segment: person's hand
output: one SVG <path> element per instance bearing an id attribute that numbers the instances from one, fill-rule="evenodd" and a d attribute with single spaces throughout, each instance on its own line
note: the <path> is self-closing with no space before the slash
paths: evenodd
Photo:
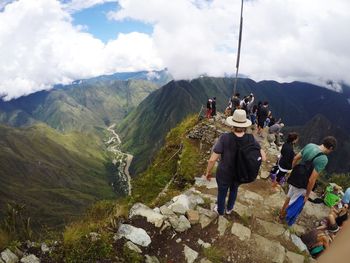
<path id="1" fill-rule="evenodd" d="M 307 202 L 309 197 L 305 195 L 304 198 L 304 204 Z"/>
<path id="2" fill-rule="evenodd" d="M 206 174 L 205 177 L 208 181 L 211 181 L 212 176 L 209 172 L 209 174 Z"/>

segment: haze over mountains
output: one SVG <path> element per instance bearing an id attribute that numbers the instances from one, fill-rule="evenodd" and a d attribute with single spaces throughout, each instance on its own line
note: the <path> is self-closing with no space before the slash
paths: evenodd
<path id="1" fill-rule="evenodd" d="M 117 124 L 117 131 L 121 137 L 123 149 L 135 155 L 130 172 L 135 176 L 145 169 L 152 160 L 153 156 L 161 146 L 168 131 L 190 114 L 198 113 L 209 97 L 216 97 L 218 110 L 223 111 L 232 93 L 233 82 L 232 78 L 219 78 L 203 77 L 189 81 L 172 81 L 171 75 L 166 70 L 157 72 L 118 73 L 85 80 L 78 80 L 67 86 L 58 85 L 52 90 L 39 92 L 7 102 L 0 100 L 0 148 L 1 159 L 0 196 L 0 207 L 2 212 L 6 203 L 12 200 L 27 203 L 34 216 L 49 225 L 57 225 L 77 216 L 89 205 L 98 199 L 115 198 L 118 193 L 114 193 L 111 184 L 115 176 L 110 168 L 111 159 L 106 150 L 105 141 L 109 138 L 105 130 L 112 124 Z M 272 111 L 276 117 L 281 117 L 286 125 L 301 132 L 302 144 L 311 141 L 318 142 L 324 135 L 333 134 L 340 140 L 340 147 L 331 158 L 328 170 L 332 172 L 349 172 L 350 139 L 347 131 L 350 129 L 350 104 L 348 100 L 350 88 L 344 85 L 344 94 L 306 83 L 296 82 L 283 84 L 272 81 L 255 82 L 249 79 L 239 79 L 238 91 L 243 95 L 253 92 L 258 100 L 268 100 Z"/>

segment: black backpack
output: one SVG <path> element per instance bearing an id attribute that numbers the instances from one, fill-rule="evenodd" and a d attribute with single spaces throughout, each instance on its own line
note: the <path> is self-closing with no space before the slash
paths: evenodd
<path id="1" fill-rule="evenodd" d="M 235 147 L 236 147 L 234 167 L 234 181 L 240 184 L 249 183 L 255 181 L 258 175 L 260 167 L 262 162 L 262 158 L 260 148 L 256 143 L 253 135 L 247 133 L 248 138 L 248 142 L 243 145 L 239 145 L 236 139 Z"/>
<path id="2" fill-rule="evenodd" d="M 320 156 L 325 154 L 321 152 L 317 154 L 312 158 L 312 159 L 298 164 L 294 167 L 287 181 L 290 184 L 298 188 L 301 188 L 306 189 L 311 175 L 314 168 L 313 162 L 315 158 L 319 157 Z"/>

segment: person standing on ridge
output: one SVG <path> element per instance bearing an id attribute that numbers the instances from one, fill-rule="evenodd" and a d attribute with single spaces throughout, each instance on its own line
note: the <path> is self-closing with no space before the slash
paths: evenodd
<path id="1" fill-rule="evenodd" d="M 272 181 L 273 187 L 276 187 L 278 182 L 281 185 L 283 185 L 285 181 L 285 177 L 288 172 L 292 169 L 292 163 L 295 156 L 295 153 L 293 147 L 298 141 L 299 140 L 299 136 L 296 132 L 292 132 L 288 134 L 287 140 L 283 145 L 281 151 L 281 155 L 277 163 L 272 169 L 270 173 Z"/>
<path id="2" fill-rule="evenodd" d="M 240 109 L 236 109 L 232 116 L 231 116 L 226 119 L 226 124 L 232 128 L 231 132 L 222 134 L 213 149 L 213 153 L 208 161 L 205 177 L 210 180 L 213 167 L 220 157 L 220 161 L 216 173 L 216 178 L 218 186 L 217 205 L 217 211 L 219 215 L 223 215 L 225 210 L 225 202 L 228 191 L 229 191 L 229 196 L 226 208 L 226 214 L 230 214 L 233 210 L 239 185 L 233 176 L 239 177 L 239 174 L 234 173 L 239 169 L 235 169 L 237 165 L 243 165 L 245 164 L 235 162 L 238 149 L 250 144 L 255 144 L 260 150 L 260 157 L 256 161 L 258 162 L 266 160 L 266 155 L 254 138 L 252 134 L 246 134 L 246 129 L 251 125 L 251 121 L 247 119 L 245 110 Z"/>
<path id="3" fill-rule="evenodd" d="M 216 116 L 216 97 L 213 97 L 211 105 L 212 106 L 211 109 L 212 107 L 211 115 L 212 117 Z"/>
<path id="4" fill-rule="evenodd" d="M 260 108 L 260 111 L 258 108 L 258 132 L 257 132 L 260 137 L 262 137 L 262 131 L 265 125 L 265 122 L 269 114 L 269 110 L 268 108 L 269 104 L 266 100 Z"/>
<path id="5" fill-rule="evenodd" d="M 232 99 L 231 102 L 232 100 L 232 114 L 233 114 L 235 110 L 240 108 L 240 101 L 241 103 L 240 97 L 240 93 L 236 93 Z"/>
<path id="6" fill-rule="evenodd" d="M 289 186 L 289 190 L 283 206 L 280 212 L 280 219 L 285 219 L 287 212 L 287 208 L 303 196 L 304 205 L 306 203 L 319 175 L 325 168 L 328 162 L 327 155 L 334 151 L 337 144 L 337 140 L 332 136 L 328 136 L 323 139 L 322 145 L 318 145 L 311 143 L 307 144 L 293 159 L 292 167 L 293 169 L 288 179 Z M 299 213 L 302 211 L 300 209 Z"/>
<path id="7" fill-rule="evenodd" d="M 207 109 L 206 113 L 206 117 L 207 119 L 211 118 L 212 108 L 212 101 L 213 100 L 209 99 L 208 98 L 206 107 Z"/>

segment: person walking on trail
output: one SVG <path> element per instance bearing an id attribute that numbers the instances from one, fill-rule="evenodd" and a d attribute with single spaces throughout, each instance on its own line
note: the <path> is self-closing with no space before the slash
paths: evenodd
<path id="1" fill-rule="evenodd" d="M 237 165 L 245 165 L 242 163 L 236 163 L 237 151 L 246 145 L 253 144 L 257 146 L 260 150 L 259 154 L 260 162 L 266 160 L 266 155 L 254 138 L 252 134 L 246 134 L 246 128 L 251 125 L 251 121 L 247 119 L 245 110 L 240 109 L 236 109 L 232 116 L 231 116 L 226 119 L 226 124 L 232 128 L 231 132 L 222 134 L 213 149 L 213 152 L 209 160 L 205 176 L 207 180 L 210 180 L 213 167 L 220 157 L 220 161 L 216 173 L 216 178 L 218 186 L 217 205 L 216 211 L 217 211 L 219 215 L 223 215 L 226 207 L 226 214 L 229 214 L 233 211 L 234 205 L 237 195 L 239 184 L 235 178 L 238 174 L 234 175 L 237 170 Z M 229 197 L 225 207 L 225 202 L 228 191 L 229 191 Z"/>
<path id="2" fill-rule="evenodd" d="M 275 123 L 275 124 L 269 127 L 268 134 L 269 132 L 268 139 L 269 143 L 273 143 L 273 142 L 277 145 L 275 146 L 279 146 L 281 145 L 280 138 L 281 137 L 280 134 L 281 130 L 284 126 L 284 124 L 282 123 Z"/>
<path id="3" fill-rule="evenodd" d="M 211 105 L 212 106 L 211 109 L 211 115 L 212 117 L 216 116 L 216 97 L 213 97 Z"/>
<path id="4" fill-rule="evenodd" d="M 208 119 L 211 118 L 212 110 L 212 99 L 208 99 L 207 102 L 206 108 L 207 108 L 206 114 L 206 118 Z"/>
<path id="5" fill-rule="evenodd" d="M 257 132 L 260 137 L 262 137 L 262 129 L 264 128 L 265 124 L 265 122 L 269 114 L 269 109 L 268 107 L 269 105 L 267 101 L 265 101 L 258 111 L 258 132 Z"/>
<path id="6" fill-rule="evenodd" d="M 236 93 L 233 97 L 231 101 L 232 101 L 232 115 L 235 110 L 240 108 L 240 101 L 241 103 L 240 97 L 240 93 Z"/>
<path id="7" fill-rule="evenodd" d="M 288 172 L 292 169 L 292 163 L 295 156 L 294 148 L 293 148 L 296 143 L 298 142 L 299 138 L 299 137 L 298 133 L 292 132 L 288 134 L 287 140 L 283 145 L 281 151 L 281 155 L 277 162 L 277 163 L 272 169 L 270 173 L 270 174 L 272 181 L 272 186 L 276 188 L 277 184 L 283 185 L 285 181 L 285 177 Z"/>
<path id="8" fill-rule="evenodd" d="M 327 155 L 334 151 L 337 144 L 337 140 L 332 136 L 328 136 L 323 139 L 322 145 L 318 145 L 311 143 L 308 144 L 294 157 L 292 165 L 293 169 L 288 179 L 289 186 L 289 190 L 283 206 L 280 212 L 280 218 L 281 220 L 285 218 L 287 213 L 287 208 L 293 204 L 299 197 L 303 196 L 304 205 L 308 199 L 311 192 L 319 175 L 325 168 L 328 162 Z"/>

